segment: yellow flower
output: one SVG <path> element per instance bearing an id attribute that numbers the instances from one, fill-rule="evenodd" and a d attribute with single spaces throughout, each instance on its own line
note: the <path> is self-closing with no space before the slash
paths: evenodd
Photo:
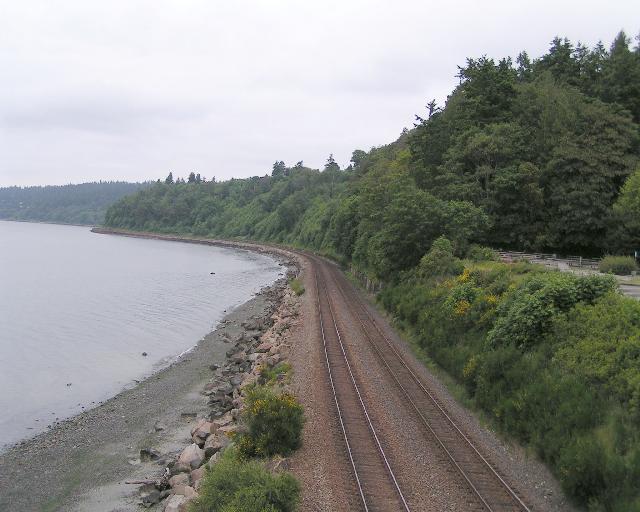
<path id="1" fill-rule="evenodd" d="M 462 274 L 457 277 L 457 281 L 461 283 L 466 283 L 464 282 L 470 281 L 469 280 L 471 276 L 471 271 L 467 268 L 465 268 Z"/>
<path id="2" fill-rule="evenodd" d="M 454 311 L 456 315 L 460 316 L 464 316 L 471 306 L 471 305 L 467 300 L 463 299 L 458 302 L 455 307 Z"/>
<path id="3" fill-rule="evenodd" d="M 495 304 L 499 301 L 498 297 L 492 294 L 491 294 L 486 297 L 486 301 L 490 304 Z"/>

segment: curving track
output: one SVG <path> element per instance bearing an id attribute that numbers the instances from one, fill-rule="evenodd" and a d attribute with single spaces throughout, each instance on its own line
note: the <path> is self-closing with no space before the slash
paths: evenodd
<path id="1" fill-rule="evenodd" d="M 397 480 L 370 418 L 354 377 L 335 317 L 336 297 L 331 297 L 328 288 L 337 289 L 354 323 L 358 326 L 390 377 L 405 398 L 407 408 L 416 414 L 424 428 L 424 437 L 435 441 L 460 476 L 462 485 L 467 487 L 472 496 L 470 510 L 530 512 L 524 502 L 456 424 L 434 394 L 406 362 L 394 344 L 385 334 L 353 287 L 335 266 L 313 255 L 305 253 L 314 265 L 318 309 L 328 371 L 345 443 L 364 510 L 410 511 L 401 489 L 402 483 Z"/>

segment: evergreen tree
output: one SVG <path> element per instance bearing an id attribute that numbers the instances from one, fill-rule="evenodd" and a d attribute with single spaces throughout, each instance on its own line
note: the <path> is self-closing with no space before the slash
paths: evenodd
<path id="1" fill-rule="evenodd" d="M 340 169 L 339 165 L 336 162 L 333 156 L 333 154 L 330 154 L 324 167 L 324 171 L 339 171 Z"/>
<path id="2" fill-rule="evenodd" d="M 165 184 L 173 184 L 174 182 L 174 180 L 172 172 L 170 172 L 166 178 L 165 180 Z"/>
<path id="3" fill-rule="evenodd" d="M 636 52 L 632 52 L 629 47 L 630 41 L 624 32 L 620 32 L 612 44 L 609 57 L 603 64 L 602 77 L 602 99 L 607 102 L 614 102 L 619 104 L 630 111 L 636 123 L 640 122 L 640 55 Z"/>
<path id="4" fill-rule="evenodd" d="M 287 169 L 285 163 L 282 161 L 277 161 L 273 164 L 272 171 L 272 176 L 275 177 L 281 176 L 285 176 L 286 174 Z"/>

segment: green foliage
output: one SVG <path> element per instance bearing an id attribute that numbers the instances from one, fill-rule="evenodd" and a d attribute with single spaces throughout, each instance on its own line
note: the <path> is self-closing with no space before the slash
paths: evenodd
<path id="1" fill-rule="evenodd" d="M 287 362 L 281 362 L 274 366 L 265 366 L 261 368 L 259 383 L 262 385 L 266 385 L 270 386 L 282 383 L 285 383 L 289 381 L 291 375 L 292 369 L 291 365 Z"/>
<path id="2" fill-rule="evenodd" d="M 289 280 L 289 284 L 294 293 L 298 296 L 302 295 L 305 291 L 305 288 L 300 279 L 296 278 Z"/>
<path id="3" fill-rule="evenodd" d="M 422 257 L 418 268 L 419 273 L 425 277 L 441 276 L 456 275 L 462 272 L 464 267 L 461 261 L 455 257 L 452 243 L 446 237 L 442 236 L 434 241 L 429 252 Z"/>
<path id="4" fill-rule="evenodd" d="M 460 73 L 461 83 L 449 98 L 446 107 L 422 121 L 410 135 L 411 173 L 419 186 L 439 198 L 469 200 L 489 213 L 491 227 L 483 243 L 521 249 L 551 249 L 555 252 L 604 252 L 608 247 L 607 236 L 618 230 L 610 220 L 612 208 L 623 182 L 639 161 L 638 128 L 639 114 L 638 85 L 622 78 L 640 74 L 640 53 L 629 51 L 628 41 L 623 34 L 617 38 L 609 55 L 601 46 L 589 50 L 558 38 L 553 42 L 548 54 L 533 62 L 522 54 L 515 69 L 508 58 L 497 62 L 487 58 L 470 59 Z M 620 109 L 623 104 L 633 115 Z"/>
<path id="5" fill-rule="evenodd" d="M 640 168 L 638 168 L 626 181 L 616 202 L 613 207 L 612 226 L 610 245 L 621 252 L 628 252 L 640 249 Z"/>
<path id="6" fill-rule="evenodd" d="M 615 290 L 617 286 L 615 280 L 607 276 L 578 277 L 567 273 L 548 273 L 534 276 L 524 281 L 503 300 L 497 312 L 498 318 L 487 336 L 487 342 L 492 345 L 513 344 L 521 349 L 528 349 L 543 341 L 552 323 L 552 319 L 560 312 L 566 312 L 580 302 L 592 303 L 600 297 Z"/>
<path id="7" fill-rule="evenodd" d="M 260 462 L 240 460 L 233 449 L 227 449 L 221 458 L 205 475 L 199 491 L 199 497 L 190 505 L 189 512 L 291 512 L 295 511 L 300 500 L 300 485 L 290 473 L 271 474 Z"/>
<path id="8" fill-rule="evenodd" d="M 100 182 L 74 185 L 55 186 L 13 187 L 0 188 L 0 219 L 93 225 L 102 223 L 108 207 L 123 197 L 149 187 L 149 183 Z"/>
<path id="9" fill-rule="evenodd" d="M 386 286 L 378 298 L 404 327 L 413 332 L 426 352 L 464 386 L 473 402 L 491 418 L 497 428 L 526 444 L 550 465 L 565 489 L 576 502 L 593 510 L 633 510 L 640 501 L 637 479 L 640 474 L 640 437 L 637 426 L 640 416 L 640 303 L 617 294 L 613 276 L 577 276 L 546 271 L 539 266 L 523 263 L 510 264 L 482 261 L 467 266 L 459 276 L 422 274 L 417 270 L 405 275 L 403 280 Z"/>
<path id="10" fill-rule="evenodd" d="M 498 253 L 492 249 L 488 247 L 481 246 L 474 244 L 468 249 L 466 257 L 474 262 L 491 261 L 498 261 L 499 257 Z"/>
<path id="11" fill-rule="evenodd" d="M 246 402 L 246 407 L 242 415 L 242 421 L 246 428 L 245 432 L 238 435 L 237 442 L 239 452 L 242 457 L 269 457 L 277 454 L 286 456 L 299 447 L 301 440 L 302 429 L 304 421 L 303 408 L 293 395 L 285 392 L 277 393 L 268 387 L 260 386 L 252 389 L 247 393 Z"/>
<path id="12" fill-rule="evenodd" d="M 619 275 L 629 275 L 638 268 L 635 259 L 629 256 L 606 256 L 599 262 L 599 271 L 605 273 L 611 273 Z"/>

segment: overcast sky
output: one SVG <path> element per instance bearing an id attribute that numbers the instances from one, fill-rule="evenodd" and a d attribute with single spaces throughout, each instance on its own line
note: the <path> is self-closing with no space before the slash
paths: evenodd
<path id="1" fill-rule="evenodd" d="M 455 73 L 466 57 L 515 55 L 524 49 L 533 57 L 544 53 L 555 34 L 592 45 L 601 39 L 608 45 L 621 28 L 634 37 L 640 28 L 640 1 L 490 1 L 327 1 L 150 0 L 70 1 L 0 0 L 0 185 L 60 184 L 112 179 L 136 181 L 165 177 L 171 169 L 179 177 L 193 171 L 220 179 L 268 174 L 275 159 L 320 168 L 331 152 L 342 166 L 347 165 L 353 149 L 365 149 L 393 141 L 432 97 L 442 103 L 456 83 Z"/>

